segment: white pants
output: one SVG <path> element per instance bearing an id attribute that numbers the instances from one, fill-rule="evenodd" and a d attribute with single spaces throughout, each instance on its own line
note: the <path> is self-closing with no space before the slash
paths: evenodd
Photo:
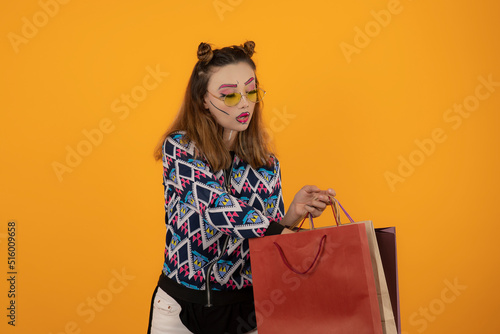
<path id="1" fill-rule="evenodd" d="M 158 288 L 153 300 L 153 314 L 151 322 L 151 334 L 164 334 L 168 333 L 177 334 L 191 334 L 191 332 L 184 326 L 179 317 L 181 309 L 180 305 L 176 301 L 160 288 Z"/>
<path id="2" fill-rule="evenodd" d="M 191 334 L 191 332 L 184 326 L 179 317 L 181 310 L 181 306 L 171 297 L 164 291 L 159 286 L 154 297 L 153 304 L 153 312 L 151 324 L 151 334 Z M 247 333 L 250 334 L 258 334 L 257 329 Z"/>

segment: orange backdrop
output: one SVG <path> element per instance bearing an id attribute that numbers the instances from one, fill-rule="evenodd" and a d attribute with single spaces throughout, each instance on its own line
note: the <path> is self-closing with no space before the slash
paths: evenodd
<path id="1" fill-rule="evenodd" d="M 356 220 L 372 219 L 376 227 L 397 226 L 403 333 L 499 333 L 500 323 L 495 319 L 500 306 L 500 293 L 496 283 L 499 273 L 497 207 L 499 183 L 500 59 L 498 12 L 500 4 L 492 1 L 450 1 L 402 0 L 282 2 L 258 0 L 132 1 L 26 0 L 0 3 L 1 60 L 0 203 L 0 230 L 2 274 L 0 281 L 1 333 L 145 333 L 150 297 L 161 269 L 164 238 L 162 167 L 152 159 L 153 148 L 177 111 L 201 40 L 220 47 L 255 40 L 259 77 L 266 91 L 265 113 L 281 164 L 286 204 L 300 187 L 308 183 L 336 189 L 340 201 Z M 8 238 L 9 221 L 16 224 L 15 298 L 9 297 Z M 15 327 L 8 324 L 11 301 L 16 303 Z M 317 221 L 325 226 L 333 223 L 327 214 Z"/>

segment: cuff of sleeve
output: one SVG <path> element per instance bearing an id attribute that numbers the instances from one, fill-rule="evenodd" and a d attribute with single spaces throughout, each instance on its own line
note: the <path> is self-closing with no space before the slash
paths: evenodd
<path id="1" fill-rule="evenodd" d="M 274 221 L 271 221 L 269 226 L 264 234 L 264 236 L 275 235 L 281 234 L 282 232 L 285 228 L 286 227 Z"/>

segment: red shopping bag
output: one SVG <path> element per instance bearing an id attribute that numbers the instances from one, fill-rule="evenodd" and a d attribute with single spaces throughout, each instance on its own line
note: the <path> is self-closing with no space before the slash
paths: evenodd
<path id="1" fill-rule="evenodd" d="M 337 225 L 340 224 L 340 213 L 338 207 L 340 207 L 351 224 L 362 224 L 369 225 L 366 230 L 372 257 L 372 265 L 374 265 L 374 274 L 377 290 L 379 294 L 379 307 L 381 311 L 381 317 L 384 333 L 401 333 L 401 327 L 398 274 L 397 257 L 396 234 L 395 227 L 373 228 L 371 221 L 355 222 L 335 197 L 333 200 L 332 207 Z"/>
<path id="2" fill-rule="evenodd" d="M 382 334 L 382 328 L 375 284 L 366 232 L 363 225 L 343 225 L 336 227 L 316 229 L 298 233 L 250 239 L 250 247 L 257 326 L 259 334 L 294 333 Z"/>
<path id="3" fill-rule="evenodd" d="M 386 263 L 386 268 L 384 266 L 381 254 L 380 243 L 377 237 L 377 233 L 373 226 L 372 221 L 365 221 L 355 222 L 352 218 L 337 200 L 334 197 L 332 207 L 337 224 L 340 224 L 340 217 L 339 206 L 350 221 L 348 224 L 359 224 L 364 225 L 368 240 L 370 250 L 372 266 L 375 280 L 375 285 L 377 290 L 382 328 L 384 334 L 398 334 L 398 326 L 395 318 L 395 314 L 393 306 L 390 291 L 385 273 L 391 266 Z M 384 246 L 384 251 L 386 250 Z"/>

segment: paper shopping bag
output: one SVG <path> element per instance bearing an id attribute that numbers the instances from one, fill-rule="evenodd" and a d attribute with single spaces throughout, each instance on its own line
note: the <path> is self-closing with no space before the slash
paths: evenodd
<path id="1" fill-rule="evenodd" d="M 343 225 L 355 224 L 364 225 L 367 236 L 370 251 L 372 268 L 374 276 L 378 299 L 383 332 L 385 334 L 397 334 L 397 328 L 395 318 L 395 314 L 392 307 L 392 302 L 389 291 L 385 273 L 382 262 L 378 245 L 376 234 L 371 221 L 364 221 L 360 222 L 356 222 L 345 224 Z"/>
<path id="2" fill-rule="evenodd" d="M 367 221 L 355 222 L 338 201 L 334 197 L 332 205 L 336 222 L 340 225 L 340 215 L 339 206 L 343 211 L 350 222 L 339 226 L 346 226 L 354 224 L 364 225 L 370 250 L 371 261 L 377 292 L 382 326 L 384 334 L 398 334 L 398 327 L 396 326 L 395 313 L 392 306 L 392 302 L 389 291 L 380 251 L 374 227 L 372 221 Z"/>
<path id="3" fill-rule="evenodd" d="M 394 227 L 388 227 L 386 228 L 376 228 L 375 231 L 385 275 L 387 283 L 393 311 L 396 323 L 398 334 L 401 334 L 401 319 L 400 314 L 399 289 L 397 259 L 396 232 Z"/>
<path id="4" fill-rule="evenodd" d="M 382 328 L 376 290 L 365 227 L 361 224 L 311 230 L 298 233 L 250 239 L 250 252 L 258 334 L 294 333 L 371 334 L 382 334 Z"/>

